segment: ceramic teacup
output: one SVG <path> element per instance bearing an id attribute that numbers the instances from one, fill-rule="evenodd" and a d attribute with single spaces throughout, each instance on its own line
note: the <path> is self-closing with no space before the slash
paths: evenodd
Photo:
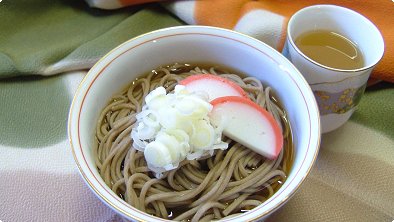
<path id="1" fill-rule="evenodd" d="M 297 12 L 290 18 L 287 31 L 287 39 L 282 53 L 295 65 L 307 80 L 313 91 L 319 107 L 322 131 L 324 133 L 334 130 L 343 125 L 351 116 L 355 110 L 364 92 L 367 81 L 373 69 L 383 56 L 384 48 L 384 42 L 381 34 L 375 25 L 365 17 L 354 11 L 343 7 L 332 5 L 317 5 L 304 8 Z M 337 33 L 351 40 L 360 50 L 363 54 L 364 59 L 364 63 L 361 68 L 353 69 L 340 69 L 327 66 L 317 62 L 305 55 L 295 43 L 297 38 L 303 34 L 309 32 L 317 30 L 325 30 Z"/>

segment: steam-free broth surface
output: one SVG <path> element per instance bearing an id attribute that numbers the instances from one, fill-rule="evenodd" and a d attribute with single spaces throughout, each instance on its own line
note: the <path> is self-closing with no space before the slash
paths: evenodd
<path id="1" fill-rule="evenodd" d="M 321 64 L 332 68 L 349 70 L 362 68 L 364 64 L 363 57 L 362 53 L 355 43 L 346 37 L 340 34 L 331 31 L 323 30 L 317 30 L 315 31 L 307 32 L 299 36 L 295 41 L 295 43 L 300 50 L 308 57 L 313 60 Z"/>

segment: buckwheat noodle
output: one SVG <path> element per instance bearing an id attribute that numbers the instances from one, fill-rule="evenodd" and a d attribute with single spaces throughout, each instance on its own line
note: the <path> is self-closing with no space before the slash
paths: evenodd
<path id="1" fill-rule="evenodd" d="M 101 112 L 96 129 L 95 161 L 102 178 L 109 187 L 129 204 L 138 209 L 152 215 L 167 219 L 190 221 L 206 221 L 233 216 L 252 209 L 261 204 L 271 196 L 279 189 L 290 169 L 293 157 L 292 138 L 286 114 L 272 95 L 271 88 L 263 86 L 258 79 L 251 77 L 242 78 L 234 74 L 229 74 L 216 68 L 201 68 L 185 64 L 176 64 L 162 68 L 158 68 L 142 78 L 138 78 L 127 88 L 112 98 L 110 102 Z M 148 170 L 143 153 L 133 148 L 130 133 L 136 121 L 135 115 L 141 111 L 144 101 L 144 97 L 152 90 L 160 86 L 164 86 L 168 92 L 172 91 L 177 83 L 187 76 L 200 73 L 208 73 L 218 75 L 233 81 L 242 87 L 248 94 L 251 99 L 266 109 L 272 114 L 281 127 L 285 140 L 283 149 L 277 159 L 269 160 L 235 142 L 225 138 L 229 145 L 228 150 L 219 150 L 211 157 L 201 160 L 183 161 L 177 169 L 164 173 L 163 178 L 158 179 Z"/>

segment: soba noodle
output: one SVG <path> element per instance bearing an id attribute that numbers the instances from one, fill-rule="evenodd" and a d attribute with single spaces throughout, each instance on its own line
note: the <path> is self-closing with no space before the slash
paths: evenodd
<path id="1" fill-rule="evenodd" d="M 207 221 L 235 215 L 251 209 L 261 204 L 278 190 L 286 178 L 292 164 L 293 152 L 290 129 L 286 118 L 286 114 L 272 95 L 270 87 L 264 87 L 260 81 L 252 77 L 241 78 L 237 75 L 224 72 L 214 68 L 205 69 L 194 66 L 176 64 L 155 70 L 143 77 L 137 79 L 127 88 L 113 97 L 109 104 L 103 110 L 99 118 L 96 130 L 97 145 L 94 149 L 96 153 L 96 164 L 103 179 L 110 188 L 128 203 L 134 207 L 149 214 L 166 219 L 200 221 Z M 223 139 L 230 144 L 228 150 L 217 150 L 212 157 L 199 160 L 184 160 L 178 168 L 164 173 L 163 178 L 157 179 L 149 170 L 145 161 L 143 153 L 133 148 L 130 133 L 136 121 L 135 115 L 141 111 L 144 101 L 144 97 L 152 90 L 160 86 L 164 86 L 168 92 L 172 91 L 177 83 L 187 76 L 202 73 L 211 73 L 234 81 L 244 89 L 252 100 L 269 111 L 280 125 L 285 139 L 283 148 L 277 159 L 271 160 L 265 158 L 245 147 L 227 138 Z"/>

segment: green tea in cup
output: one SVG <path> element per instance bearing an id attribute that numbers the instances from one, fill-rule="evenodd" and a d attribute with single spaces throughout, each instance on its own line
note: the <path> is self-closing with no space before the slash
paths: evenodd
<path id="1" fill-rule="evenodd" d="M 321 64 L 332 68 L 348 70 L 363 68 L 364 64 L 363 57 L 362 53 L 355 43 L 346 37 L 342 35 L 332 31 L 324 30 L 315 30 L 313 31 L 305 32 L 295 39 L 295 43 L 300 50 L 307 56 L 313 60 Z"/>

